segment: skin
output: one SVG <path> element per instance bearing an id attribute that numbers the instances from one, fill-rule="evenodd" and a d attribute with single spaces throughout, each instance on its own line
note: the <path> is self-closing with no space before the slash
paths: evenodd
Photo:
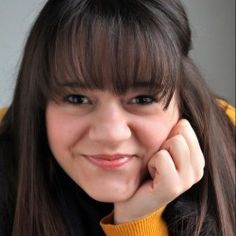
<path id="1" fill-rule="evenodd" d="M 121 96 L 117 96 L 107 91 L 74 89 L 57 103 L 50 101 L 47 106 L 46 113 L 46 122 L 49 145 L 56 160 L 68 175 L 89 195 L 98 201 L 114 203 L 114 223 L 124 223 L 141 217 L 165 205 L 199 181 L 203 175 L 204 159 L 196 136 L 191 126 L 187 120 L 180 119 L 176 96 L 173 97 L 167 109 L 163 109 L 164 105 L 159 101 L 155 101 L 155 97 L 151 97 L 145 89 L 131 90 Z M 116 168 L 102 168 L 90 162 L 87 157 L 100 154 L 110 155 L 117 154 L 132 156 L 126 164 Z"/>

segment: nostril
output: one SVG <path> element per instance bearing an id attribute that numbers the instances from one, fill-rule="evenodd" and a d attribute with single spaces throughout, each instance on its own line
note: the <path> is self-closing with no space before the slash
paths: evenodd
<path id="1" fill-rule="evenodd" d="M 130 138 L 131 134 L 131 131 L 128 125 L 124 124 L 118 124 L 120 125 L 109 123 L 105 123 L 107 124 L 101 124 L 93 125 L 90 130 L 89 135 L 92 140 L 97 141 L 108 142 L 106 143 L 113 142 L 121 142 Z"/>

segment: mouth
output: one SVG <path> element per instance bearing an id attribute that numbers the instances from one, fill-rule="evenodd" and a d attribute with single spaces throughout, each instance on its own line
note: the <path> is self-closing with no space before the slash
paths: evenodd
<path id="1" fill-rule="evenodd" d="M 98 167 L 104 169 L 109 169 L 107 170 L 116 169 L 122 167 L 125 165 L 135 157 L 135 155 L 120 154 L 110 155 L 102 154 L 98 154 L 100 155 L 84 155 L 84 157 L 86 157 L 89 162 Z"/>

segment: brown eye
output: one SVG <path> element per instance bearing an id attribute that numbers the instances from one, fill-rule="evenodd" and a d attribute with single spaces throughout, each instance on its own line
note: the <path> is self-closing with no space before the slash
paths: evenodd
<path id="1" fill-rule="evenodd" d="M 156 102 L 156 100 L 154 96 L 144 95 L 141 95 L 137 96 L 131 99 L 130 103 L 133 104 L 145 105 L 149 105 L 155 102 Z"/>
<path id="2" fill-rule="evenodd" d="M 67 95 L 64 99 L 64 101 L 69 103 L 71 104 L 78 105 L 87 104 L 91 104 L 90 100 L 85 96 L 81 95 L 77 95 L 73 94 L 71 95 Z"/>

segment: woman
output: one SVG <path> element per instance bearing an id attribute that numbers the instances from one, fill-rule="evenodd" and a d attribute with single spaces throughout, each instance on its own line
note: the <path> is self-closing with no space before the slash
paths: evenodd
<path id="1" fill-rule="evenodd" d="M 208 88 L 188 55 L 191 45 L 191 33 L 185 12 L 179 0 L 133 1 L 107 1 L 77 0 L 63 1 L 49 0 L 40 13 L 30 33 L 25 49 L 16 87 L 13 101 L 2 121 L 0 132 L 0 147 L 1 191 L 0 196 L 1 218 L 0 228 L 1 235 L 167 235 L 233 235 L 235 201 L 233 201 L 235 183 L 235 155 L 233 126 L 220 106 L 217 99 Z"/>

